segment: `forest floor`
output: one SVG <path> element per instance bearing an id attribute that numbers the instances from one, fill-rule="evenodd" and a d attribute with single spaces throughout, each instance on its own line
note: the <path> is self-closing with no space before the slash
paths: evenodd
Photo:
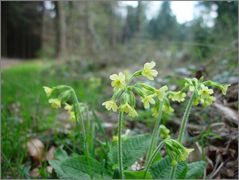
<path id="1" fill-rule="evenodd" d="M 134 71 L 143 66 L 144 62 L 133 63 L 133 66 L 120 66 L 99 64 L 88 61 L 69 61 L 58 63 L 37 61 L 23 62 L 17 59 L 8 61 L 3 59 L 0 67 L 4 67 L 2 75 L 2 174 L 2 178 L 50 178 L 54 177 L 47 161 L 56 147 L 62 147 L 69 148 L 68 152 L 72 151 L 71 149 L 78 140 L 72 129 L 75 126 L 67 120 L 66 114 L 62 111 L 58 112 L 50 108 L 43 90 L 42 86 L 55 86 L 61 84 L 71 85 L 76 91 L 81 101 L 86 103 L 95 110 L 97 117 L 102 120 L 108 138 L 111 139 L 114 134 L 116 125 L 116 118 L 114 113 L 109 113 L 100 105 L 112 95 L 112 91 L 110 84 L 109 75 L 122 71 L 126 68 Z M 208 162 L 207 172 L 208 178 L 237 178 L 237 159 L 238 131 L 237 126 L 238 122 L 237 109 L 237 91 L 238 87 L 234 76 L 230 76 L 232 83 L 227 96 L 223 97 L 216 93 L 218 101 L 214 106 L 204 109 L 196 106 L 190 117 L 188 128 L 187 143 L 190 147 L 193 143 L 196 150 L 190 158 L 190 162 L 196 160 L 203 158 Z M 162 61 L 157 63 L 161 70 L 156 81 L 161 85 L 166 83 L 171 84 L 170 88 L 174 89 L 183 84 L 183 77 L 195 76 L 195 70 L 192 71 L 189 66 L 167 64 Z M 127 121 L 126 127 L 128 132 L 138 133 L 150 132 L 154 122 L 149 113 L 141 109 L 139 119 Z M 176 111 L 173 115 L 163 117 L 163 123 L 167 125 L 176 136 L 182 114 L 185 104 L 179 107 L 177 104 L 172 104 Z M 35 156 L 31 154 L 31 149 L 26 145 L 33 141 L 37 141 L 43 149 L 40 155 Z"/>

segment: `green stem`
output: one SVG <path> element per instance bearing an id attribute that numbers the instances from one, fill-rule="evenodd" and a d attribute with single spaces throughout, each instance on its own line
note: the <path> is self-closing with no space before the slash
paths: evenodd
<path id="1" fill-rule="evenodd" d="M 122 129 L 123 113 L 124 112 L 120 112 L 119 116 L 118 127 L 118 166 L 121 180 L 122 179 L 124 179 L 123 164 L 122 149 L 122 141 L 121 137 Z"/>
<path id="2" fill-rule="evenodd" d="M 185 131 L 189 116 L 190 112 L 192 108 L 193 103 L 195 95 L 194 93 L 193 93 L 188 103 L 185 111 L 183 117 L 179 132 L 178 142 L 181 143 L 183 138 L 184 133 Z M 173 167 L 171 171 L 170 178 L 170 179 L 174 179 L 175 173 L 175 172 L 177 165 Z"/>
<path id="3" fill-rule="evenodd" d="M 73 98 L 75 103 L 74 108 L 75 113 L 76 111 L 75 115 L 76 113 L 76 119 L 79 123 L 80 121 L 80 128 L 81 126 L 83 133 L 84 147 L 87 157 L 88 155 L 88 148 L 86 142 L 86 135 L 85 126 L 83 120 L 82 114 L 80 108 L 78 99 L 74 90 L 72 89 L 71 89 L 73 94 Z"/>
<path id="4" fill-rule="evenodd" d="M 143 179 L 145 179 L 147 173 L 149 169 L 149 168 L 151 165 L 156 156 L 158 151 L 160 151 L 161 147 L 162 148 L 164 141 L 160 142 L 160 143 L 154 151 L 150 157 L 146 165 L 145 171 L 144 174 Z"/>
<path id="5" fill-rule="evenodd" d="M 192 95 L 187 105 L 184 115 L 183 114 L 182 124 L 181 124 L 179 133 L 178 142 L 180 142 L 181 144 L 183 136 L 185 131 L 189 116 L 190 112 L 192 108 L 193 103 L 195 94 L 192 94 Z"/>
<path id="6" fill-rule="evenodd" d="M 153 150 L 156 145 L 158 136 L 158 132 L 162 116 L 162 112 L 164 103 L 164 98 L 160 104 L 159 111 L 159 116 L 156 120 L 152 134 L 150 145 L 149 150 L 147 154 L 146 160 L 147 162 Z"/>
<path id="7" fill-rule="evenodd" d="M 170 175 L 170 179 L 174 179 L 176 168 L 177 165 L 176 165 L 172 167 Z"/>

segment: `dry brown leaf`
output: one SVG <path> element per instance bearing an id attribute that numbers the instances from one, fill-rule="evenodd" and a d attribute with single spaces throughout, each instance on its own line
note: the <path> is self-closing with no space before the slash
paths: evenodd
<path id="1" fill-rule="evenodd" d="M 37 168 L 36 168 L 32 169 L 32 171 L 30 172 L 30 176 L 33 178 L 38 178 L 40 176 L 39 169 Z"/>
<path id="2" fill-rule="evenodd" d="M 53 169 L 51 166 L 47 166 L 47 172 L 51 174 L 52 173 Z"/>
<path id="3" fill-rule="evenodd" d="M 49 160 L 53 160 L 54 159 L 54 155 L 56 148 L 53 146 L 52 145 L 48 151 L 46 159 Z"/>
<path id="4" fill-rule="evenodd" d="M 36 138 L 33 139 L 32 138 L 29 142 L 28 140 L 27 146 L 28 152 L 31 157 L 35 160 L 40 162 L 44 160 L 44 145 L 41 140 L 40 140 Z"/>
<path id="5" fill-rule="evenodd" d="M 226 172 L 227 176 L 230 177 L 234 177 L 234 171 L 231 169 L 227 169 Z"/>

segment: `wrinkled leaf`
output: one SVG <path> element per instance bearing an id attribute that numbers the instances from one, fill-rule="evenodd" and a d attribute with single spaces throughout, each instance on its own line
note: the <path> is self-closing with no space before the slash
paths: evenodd
<path id="1" fill-rule="evenodd" d="M 123 165 L 125 169 L 129 167 L 142 157 L 143 157 L 147 150 L 150 143 L 150 136 L 148 135 L 137 135 L 139 136 L 129 137 L 122 141 L 123 151 Z M 114 144 L 112 148 L 108 155 L 109 157 L 110 162 L 113 164 L 117 164 L 118 160 L 117 159 L 117 154 L 118 150 L 117 148 L 117 144 Z"/>
<path id="2" fill-rule="evenodd" d="M 68 158 L 68 156 L 66 152 L 67 151 L 65 151 L 61 148 L 57 148 L 54 153 L 54 158 L 59 160 L 63 160 Z"/>
<path id="3" fill-rule="evenodd" d="M 204 161 L 199 161 L 195 162 L 188 164 L 188 171 L 186 175 L 186 178 L 189 179 L 193 179 L 202 178 L 204 173 L 204 169 L 206 168 L 206 162 Z"/>
<path id="4" fill-rule="evenodd" d="M 64 173 L 66 173 L 70 178 L 77 179 L 81 178 L 85 179 L 89 179 L 90 177 L 97 178 L 101 178 L 109 175 L 108 173 L 103 166 L 103 165 L 96 160 L 85 156 L 81 156 L 77 157 L 72 157 L 65 160 L 60 165 Z"/>
<path id="5" fill-rule="evenodd" d="M 154 179 L 166 179 L 170 178 L 170 174 L 172 169 L 171 160 L 168 156 L 153 164 L 150 168 L 150 172 L 152 175 Z M 180 179 L 184 179 L 186 175 L 188 167 L 187 166 L 186 162 L 179 162 L 177 165 L 176 171 L 175 174 L 175 178 Z"/>
<path id="6" fill-rule="evenodd" d="M 125 178 L 128 179 L 143 179 L 144 177 L 143 177 L 145 172 L 144 170 L 136 171 L 131 171 L 125 170 L 127 171 L 124 171 Z M 150 173 L 148 171 L 145 177 L 146 180 L 147 179 L 152 179 L 152 177 Z"/>
<path id="7" fill-rule="evenodd" d="M 49 161 L 48 161 L 51 166 L 54 170 L 56 172 L 57 176 L 58 177 L 62 179 L 68 179 L 71 177 L 69 176 L 62 170 L 61 165 L 60 167 L 61 161 L 59 160 L 51 160 Z"/>

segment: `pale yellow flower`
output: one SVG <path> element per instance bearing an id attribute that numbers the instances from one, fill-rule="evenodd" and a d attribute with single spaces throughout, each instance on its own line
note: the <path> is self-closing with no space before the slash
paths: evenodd
<path id="1" fill-rule="evenodd" d="M 223 95 L 226 95 L 228 87 L 230 86 L 230 84 L 226 84 L 221 86 L 220 87 L 220 88 L 222 92 Z"/>
<path id="2" fill-rule="evenodd" d="M 168 88 L 166 85 L 164 86 L 159 89 L 155 91 L 159 100 L 162 101 L 165 95 L 167 90 L 168 90 Z"/>
<path id="3" fill-rule="evenodd" d="M 195 150 L 192 148 L 186 149 L 188 148 L 184 148 L 182 153 L 180 154 L 179 159 L 181 161 L 185 161 L 188 157 L 191 152 Z"/>
<path id="4" fill-rule="evenodd" d="M 47 96 L 47 97 L 51 96 L 51 95 L 53 91 L 53 89 L 49 87 L 45 86 L 43 88 Z"/>
<path id="5" fill-rule="evenodd" d="M 156 65 L 154 61 L 149 62 L 151 63 L 146 63 L 144 64 L 144 68 L 142 72 L 142 75 L 146 77 L 150 80 L 154 80 L 154 77 L 156 77 L 158 73 L 157 71 L 153 69 L 155 66 Z"/>
<path id="6" fill-rule="evenodd" d="M 171 92 L 171 95 L 170 93 L 169 97 L 172 101 L 183 102 L 185 100 L 186 94 L 180 91 L 176 92 Z"/>
<path id="7" fill-rule="evenodd" d="M 213 94 L 213 90 L 208 88 L 207 86 L 202 85 L 202 87 L 199 91 L 199 96 L 200 94 L 202 98 L 205 98 L 210 95 Z"/>
<path id="8" fill-rule="evenodd" d="M 65 107 L 63 108 L 69 112 L 72 111 L 73 107 L 73 106 L 66 103 Z"/>
<path id="9" fill-rule="evenodd" d="M 201 101 L 201 100 L 198 96 L 197 98 L 195 98 L 193 103 L 196 107 Z"/>
<path id="10" fill-rule="evenodd" d="M 76 117 L 74 112 L 69 112 L 70 117 L 69 120 L 74 121 L 76 120 Z"/>
<path id="11" fill-rule="evenodd" d="M 52 108 L 56 108 L 56 109 L 61 107 L 61 100 L 56 98 L 54 99 L 49 99 L 49 103 L 51 104 Z"/>
<path id="12" fill-rule="evenodd" d="M 202 102 L 204 107 L 206 107 L 212 104 L 216 99 L 214 96 L 208 96 L 203 99 L 201 99 L 201 103 Z"/>
<path id="13" fill-rule="evenodd" d="M 117 104 L 114 102 L 116 101 L 111 100 L 107 101 L 101 104 L 104 106 L 105 106 L 105 107 L 108 111 L 112 109 L 112 111 L 116 112 L 118 108 Z"/>
<path id="14" fill-rule="evenodd" d="M 157 107 L 153 107 L 151 110 L 153 118 L 154 117 L 158 117 L 159 115 L 158 108 Z"/>
<path id="15" fill-rule="evenodd" d="M 185 78 L 186 82 L 185 81 L 185 86 L 189 88 L 189 91 L 194 92 L 195 91 L 195 87 L 196 87 L 198 83 L 198 79 L 194 78 L 190 79 L 191 78 Z"/>
<path id="16" fill-rule="evenodd" d="M 146 96 L 142 98 L 142 101 L 144 105 L 144 108 L 148 109 L 150 106 L 150 104 L 155 104 L 155 100 L 153 99 L 154 95 L 148 95 L 150 96 Z"/>
<path id="17" fill-rule="evenodd" d="M 163 107 L 163 111 L 166 113 L 170 113 L 174 112 L 174 109 L 169 105 L 165 104 Z"/>
<path id="18" fill-rule="evenodd" d="M 116 74 L 111 75 L 110 78 L 112 81 L 111 83 L 112 87 L 116 88 L 117 89 L 122 89 L 124 88 L 126 84 L 125 80 L 125 76 L 121 71 L 118 75 Z"/>
<path id="19" fill-rule="evenodd" d="M 120 111 L 126 113 L 131 117 L 135 117 L 138 116 L 138 115 L 135 109 L 132 107 L 127 103 L 124 104 L 120 106 Z"/>

